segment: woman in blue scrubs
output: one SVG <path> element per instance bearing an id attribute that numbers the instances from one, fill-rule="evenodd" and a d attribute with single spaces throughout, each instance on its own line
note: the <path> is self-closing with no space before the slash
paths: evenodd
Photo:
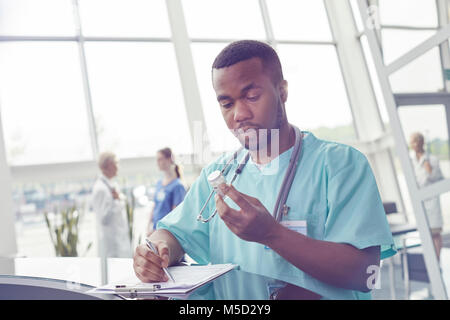
<path id="1" fill-rule="evenodd" d="M 150 215 L 148 230 L 148 237 L 155 229 L 157 223 L 183 201 L 186 192 L 181 180 L 181 174 L 179 166 L 175 163 L 173 154 L 170 148 L 165 148 L 157 151 L 157 164 L 159 168 L 163 173 L 163 178 L 157 181 L 154 199 L 154 206 Z"/>

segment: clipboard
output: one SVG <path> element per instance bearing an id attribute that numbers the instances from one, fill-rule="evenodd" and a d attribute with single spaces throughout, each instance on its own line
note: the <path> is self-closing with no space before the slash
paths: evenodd
<path id="1" fill-rule="evenodd" d="M 142 283 L 136 276 L 122 281 L 118 283 L 109 284 L 90 290 L 89 293 L 116 294 L 134 297 L 141 295 L 185 295 L 197 288 L 215 279 L 237 267 L 237 265 L 231 264 L 210 264 L 204 265 L 176 266 L 168 268 L 173 277 L 175 282 Z"/>

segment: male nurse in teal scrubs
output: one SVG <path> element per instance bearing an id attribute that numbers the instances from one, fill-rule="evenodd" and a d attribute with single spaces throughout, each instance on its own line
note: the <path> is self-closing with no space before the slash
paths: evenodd
<path id="1" fill-rule="evenodd" d="M 208 175 L 215 170 L 221 170 L 230 155 L 224 155 L 204 168 L 181 204 L 158 223 L 157 229 L 149 238 L 160 254 L 154 254 L 144 245 L 137 247 L 134 257 L 134 271 L 142 282 L 168 281 L 162 268 L 179 262 L 186 253 L 199 263 L 235 263 L 241 270 L 281 280 L 302 288 L 312 297 L 330 299 L 370 299 L 373 286 L 373 275 L 381 260 L 395 254 L 395 247 L 373 174 L 365 156 L 350 146 L 318 139 L 312 133 L 303 131 L 302 155 L 286 203 L 290 209 L 279 224 L 271 214 L 290 160 L 295 140 L 295 130 L 288 121 L 285 106 L 288 95 L 287 81 L 283 77 L 281 65 L 277 54 L 269 45 L 256 41 L 245 40 L 232 43 L 219 53 L 212 66 L 212 81 L 222 115 L 228 127 L 244 147 L 238 158 L 249 152 L 251 158 L 232 186 L 221 184 L 224 197 L 218 195 L 206 206 L 205 219 L 217 208 L 218 215 L 205 224 L 196 219 L 212 189 L 207 180 Z M 256 141 L 250 141 L 249 131 L 268 132 L 264 141 L 256 134 Z M 306 223 L 305 230 L 294 230 L 289 224 Z M 226 178 L 229 183 L 238 163 L 234 163 Z M 278 136 L 269 134 L 277 129 Z"/>

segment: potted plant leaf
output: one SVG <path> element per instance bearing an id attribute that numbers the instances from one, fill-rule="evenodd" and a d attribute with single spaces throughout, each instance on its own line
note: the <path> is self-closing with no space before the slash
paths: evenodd
<path id="1" fill-rule="evenodd" d="M 133 230 L 135 214 L 135 198 L 133 194 L 133 192 L 130 192 L 128 196 L 125 199 L 126 210 L 126 214 L 128 225 L 128 231 L 131 245 L 133 246 L 134 242 L 134 234 Z M 138 243 L 140 243 L 141 239 L 139 236 Z"/>
<path id="2" fill-rule="evenodd" d="M 81 211 L 74 206 L 59 210 L 54 210 L 53 222 L 50 220 L 48 211 L 44 213 L 46 223 L 49 231 L 50 237 L 55 249 L 56 256 L 61 257 L 74 257 L 78 256 L 79 232 L 79 224 L 81 215 Z M 84 255 L 88 252 L 92 245 L 91 241 L 87 246 Z"/>

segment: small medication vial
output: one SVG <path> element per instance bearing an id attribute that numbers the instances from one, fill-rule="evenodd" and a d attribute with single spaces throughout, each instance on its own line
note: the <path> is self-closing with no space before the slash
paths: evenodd
<path id="1" fill-rule="evenodd" d="M 215 170 L 217 171 L 214 171 L 209 175 L 207 179 L 209 183 L 216 193 L 223 197 L 224 197 L 224 195 L 218 187 L 221 184 L 226 182 L 225 178 L 219 170 Z"/>

